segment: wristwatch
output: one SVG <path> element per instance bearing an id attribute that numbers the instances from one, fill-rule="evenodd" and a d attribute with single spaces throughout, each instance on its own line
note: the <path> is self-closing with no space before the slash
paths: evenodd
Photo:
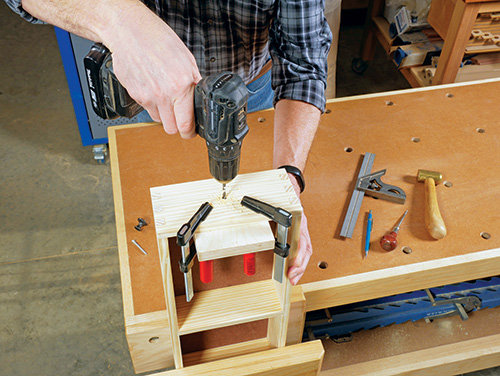
<path id="1" fill-rule="evenodd" d="M 300 193 L 304 192 L 305 186 L 305 180 L 303 175 L 300 169 L 294 166 L 288 165 L 284 165 L 279 167 L 285 169 L 287 173 L 294 175 L 297 181 L 300 188 Z"/>

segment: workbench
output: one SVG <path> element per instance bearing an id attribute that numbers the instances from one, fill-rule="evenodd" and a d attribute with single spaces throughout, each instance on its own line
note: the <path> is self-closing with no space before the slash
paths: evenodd
<path id="1" fill-rule="evenodd" d="M 500 79 L 486 81 L 409 90 L 329 100 L 311 150 L 305 171 L 306 189 L 301 197 L 314 249 L 308 268 L 299 285 L 293 288 L 289 332 L 300 333 L 304 318 L 304 312 L 422 289 L 500 275 L 500 203 L 498 191 L 500 184 L 500 101 Z M 173 366 L 168 323 L 154 227 L 150 191 L 152 187 L 210 178 L 206 147 L 200 138 L 186 140 L 166 135 L 159 124 L 137 124 L 110 128 L 109 135 L 126 334 L 135 370 L 139 373 Z M 455 318 L 437 324 L 411 323 L 359 333 L 362 340 L 338 346 L 332 342 L 322 342 L 326 350 L 321 375 L 395 375 L 400 374 L 451 375 L 500 365 L 500 313 L 497 308 L 476 312 L 464 323 Z M 388 169 L 383 181 L 403 189 L 408 197 L 404 205 L 365 196 L 352 239 L 341 238 L 339 234 L 363 155 L 368 152 L 376 155 L 372 171 Z M 243 143 L 240 174 L 272 169 L 273 110 L 247 115 L 250 131 Z M 215 331 L 204 338 L 187 339 L 183 346 L 192 347 L 194 355 L 186 357 L 182 375 L 196 374 L 201 359 L 220 359 L 203 346 L 228 346 L 235 342 L 254 341 L 261 329 L 256 325 Z M 442 172 L 445 182 L 437 186 L 438 200 L 449 233 L 443 240 L 433 240 L 427 232 L 424 223 L 424 184 L 415 181 L 419 168 Z M 382 235 L 392 228 L 406 208 L 409 212 L 398 235 L 399 247 L 388 254 L 377 244 Z M 266 351 L 280 352 L 279 359 L 292 360 L 302 344 L 271 350 L 264 345 L 253 359 L 253 364 L 266 358 Z M 364 219 L 370 209 L 375 219 L 369 256 L 364 258 Z M 214 269 L 214 275 L 236 280 L 244 278 L 239 268 L 228 268 L 222 264 Z M 264 251 L 257 259 L 256 280 L 268 278 L 267 266 L 272 262 Z M 140 233 L 134 229 L 139 216 L 150 223 Z M 136 239 L 149 254 L 145 256 L 130 242 Z M 254 350 L 238 352 L 251 362 Z M 313 356 L 324 357 L 316 344 Z M 411 253 L 401 251 L 409 246 Z"/>

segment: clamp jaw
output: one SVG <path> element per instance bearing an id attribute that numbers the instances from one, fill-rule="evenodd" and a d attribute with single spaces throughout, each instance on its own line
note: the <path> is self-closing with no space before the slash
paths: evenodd
<path id="1" fill-rule="evenodd" d="M 181 247 L 182 258 L 179 262 L 181 272 L 184 274 L 184 278 L 186 295 L 187 302 L 191 301 L 194 294 L 192 275 L 192 271 L 191 270 L 196 253 L 196 249 L 193 242 L 190 246 L 190 241 L 199 225 L 205 220 L 210 213 L 213 207 L 210 203 L 205 202 L 191 218 L 187 223 L 183 224 L 177 233 L 177 245 Z"/>
<path id="2" fill-rule="evenodd" d="M 284 272 L 285 261 L 289 254 L 290 246 L 287 242 L 288 233 L 288 229 L 292 224 L 292 214 L 285 210 L 271 205 L 250 197 L 245 195 L 241 201 L 241 205 L 259 214 L 261 214 L 277 223 L 277 236 L 276 238 L 274 252 L 277 256 L 275 261 L 273 278 L 278 282 L 282 284 Z"/>

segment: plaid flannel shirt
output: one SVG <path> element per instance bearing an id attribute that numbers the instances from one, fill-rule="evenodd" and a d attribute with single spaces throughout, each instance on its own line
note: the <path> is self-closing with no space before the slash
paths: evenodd
<path id="1" fill-rule="evenodd" d="M 327 56 L 332 38 L 330 29 L 324 16 L 324 0 L 222 0 L 218 1 L 202 0 L 179 1 L 169 0 L 142 0 L 145 4 L 171 27 L 194 55 L 202 76 L 223 71 L 232 71 L 239 74 L 246 83 L 253 81 L 270 57 L 272 58 L 272 85 L 275 92 L 274 104 L 281 99 L 299 100 L 312 104 L 324 112 L 327 69 Z M 28 21 L 35 23 L 40 22 L 21 8 L 21 0 L 5 0 L 10 7 Z"/>

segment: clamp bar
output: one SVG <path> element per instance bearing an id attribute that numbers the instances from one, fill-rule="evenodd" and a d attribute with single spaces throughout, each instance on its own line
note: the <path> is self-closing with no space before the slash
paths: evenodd
<path id="1" fill-rule="evenodd" d="M 292 223 L 292 214 L 282 208 L 276 207 L 248 196 L 244 196 L 241 202 L 242 205 L 255 212 L 263 215 L 277 223 L 277 237 L 275 243 L 275 247 L 274 251 L 275 255 L 275 259 L 273 279 L 282 284 L 285 271 L 285 261 L 289 254 L 290 245 L 287 243 L 288 229 Z"/>
<path id="2" fill-rule="evenodd" d="M 205 202 L 191 218 L 187 223 L 183 224 L 177 233 L 177 245 L 181 247 L 181 252 L 182 258 L 179 262 L 181 272 L 183 272 L 184 278 L 186 298 L 189 303 L 194 295 L 192 275 L 191 269 L 196 252 L 194 245 L 190 247 L 189 243 L 199 225 L 205 220 L 210 213 L 213 207 L 210 203 Z"/>

